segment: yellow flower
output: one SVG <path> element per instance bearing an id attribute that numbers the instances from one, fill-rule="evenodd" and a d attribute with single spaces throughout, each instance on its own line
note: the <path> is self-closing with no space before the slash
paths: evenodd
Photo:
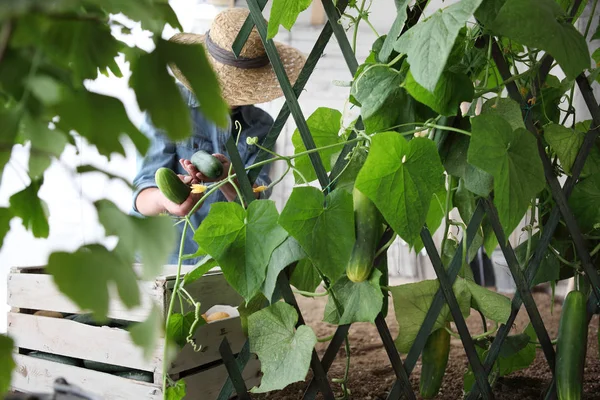
<path id="1" fill-rule="evenodd" d="M 192 184 L 191 186 L 192 190 L 191 191 L 192 193 L 197 194 L 203 193 L 205 192 L 207 188 L 205 185 L 197 184 Z"/>
<path id="2" fill-rule="evenodd" d="M 268 187 L 266 186 L 263 185 L 253 188 L 253 192 L 255 193 L 259 193 L 264 191 L 268 189 Z"/>

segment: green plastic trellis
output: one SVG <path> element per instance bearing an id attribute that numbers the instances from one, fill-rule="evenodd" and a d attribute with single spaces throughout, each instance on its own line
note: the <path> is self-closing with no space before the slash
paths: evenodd
<path id="1" fill-rule="evenodd" d="M 523 116 L 526 127 L 536 138 L 546 177 L 557 206 L 552 210 L 543 230 L 538 247 L 526 268 L 522 270 L 499 222 L 496 209 L 491 198 L 480 199 L 466 229 L 466 234 L 446 270 L 441 260 L 427 226 L 422 227 L 421 238 L 436 272 L 440 285 L 416 338 L 404 361 L 400 358 L 382 313 L 376 318 L 375 323 L 397 378 L 388 395 L 388 399 L 415 398 L 409 379 L 437 318 L 444 305 L 448 305 L 461 339 L 476 381 L 467 399 L 493 399 L 494 395 L 488 381 L 488 376 L 522 304 L 524 304 L 550 367 L 554 372 L 555 352 L 531 293 L 531 283 L 540 265 L 545 251 L 562 215 L 573 238 L 577 252 L 593 289 L 588 306 L 589 314 L 597 312 L 600 295 L 600 277 L 592 265 L 589 252 L 585 249 L 583 238 L 567 202 L 588 155 L 599 133 L 597 128 L 591 129 L 586 135 L 572 169 L 572 174 L 562 188 L 553 173 L 552 168 L 526 107 L 528 98 L 523 98 L 512 81 L 507 87 L 509 95 L 523 106 Z M 518 289 L 511 303 L 511 314 L 507 323 L 501 326 L 483 363 L 479 358 L 452 289 L 462 264 L 463 241 L 470 246 L 485 215 L 489 218 Z M 359 67 L 347 37 L 338 20 L 348 5 L 348 0 L 321 0 L 329 22 L 323 28 L 295 84 L 290 84 L 272 40 L 267 40 L 267 27 L 261 12 L 268 0 L 247 0 L 250 13 L 232 47 L 234 54 L 239 54 L 252 29 L 256 26 L 285 97 L 285 102 L 262 145 L 272 150 L 290 114 L 294 119 L 307 150 L 317 148 L 298 103 L 298 99 L 331 37 L 335 35 L 350 72 L 353 76 Z M 319 391 L 325 399 L 335 399 L 326 374 L 349 331 L 350 325 L 341 325 L 337 329 L 322 358 L 313 350 L 311 365 L 313 377 L 304 394 L 303 399 L 314 399 Z M 224 338 L 220 350 L 230 377 L 224 385 L 218 399 L 228 399 L 235 390 L 239 399 L 250 399 L 241 374 L 249 358 L 249 345 L 248 340 L 235 359 L 227 342 Z M 242 200 L 247 204 L 254 200 L 251 185 L 261 171 L 259 169 L 245 170 L 234 141 L 230 138 L 227 147 L 241 187 Z M 318 153 L 310 153 L 310 159 L 323 191 L 333 190 L 333 180 L 345 166 L 344 156 L 339 157 L 328 177 Z M 576 81 L 592 116 L 595 128 L 600 126 L 600 107 L 583 72 Z M 277 285 L 287 303 L 293 306 L 299 314 L 298 325 L 305 324 L 290 287 L 289 276 L 296 264 L 291 264 L 279 277 Z M 498 45 L 494 41 L 491 54 L 504 81 L 510 81 L 510 72 Z M 427 0 L 420 0 L 411 8 L 407 8 L 407 19 L 402 34 L 418 21 Z M 544 83 L 554 59 L 546 54 L 535 81 L 538 88 Z M 547 398 L 556 398 L 554 377 L 547 393 Z M 380 248 L 390 239 L 392 230 L 388 230 L 380 242 Z M 256 161 L 262 161 L 270 157 L 266 151 L 260 151 Z M 346 155 L 355 144 L 347 143 L 341 154 Z M 446 118 L 444 124 L 449 127 L 456 122 L 454 118 Z M 379 264 L 386 256 L 384 252 L 374 263 Z M 572 6 L 573 14 L 579 7 L 579 0 Z M 491 39 L 485 36 L 483 43 Z"/>

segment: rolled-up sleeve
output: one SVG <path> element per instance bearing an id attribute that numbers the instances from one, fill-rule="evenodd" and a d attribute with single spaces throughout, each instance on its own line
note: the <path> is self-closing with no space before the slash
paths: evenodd
<path id="1" fill-rule="evenodd" d="M 138 154 L 137 159 L 137 172 L 133 180 L 132 209 L 132 214 L 139 216 L 143 216 L 138 210 L 136 206 L 136 201 L 139 194 L 142 190 L 152 187 L 157 187 L 155 179 L 155 173 L 158 168 L 163 167 L 169 168 L 175 171 L 177 160 L 175 144 L 169 140 L 163 131 L 154 127 L 148 114 L 145 114 L 144 119 L 140 127 L 140 131 L 146 135 L 150 140 L 150 145 L 148 150 L 145 155 Z"/>

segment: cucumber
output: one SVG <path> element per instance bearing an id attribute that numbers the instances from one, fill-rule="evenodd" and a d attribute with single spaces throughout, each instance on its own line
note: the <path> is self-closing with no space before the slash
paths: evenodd
<path id="1" fill-rule="evenodd" d="M 420 391 L 421 397 L 427 399 L 435 397 L 438 393 L 441 387 L 448 361 L 450 348 L 450 333 L 443 328 L 440 328 L 432 333 L 428 338 L 422 354 L 422 366 L 420 380 Z M 447 322 L 446 327 L 451 326 Z"/>
<path id="2" fill-rule="evenodd" d="M 212 179 L 219 178 L 223 173 L 223 165 L 220 160 L 215 157 L 211 154 L 203 150 L 199 150 L 193 154 L 190 160 L 195 167 L 204 175 Z"/>
<path id="3" fill-rule="evenodd" d="M 356 240 L 352 251 L 351 256 L 346 268 L 346 273 L 349 279 L 354 282 L 362 282 L 369 278 L 373 267 L 374 258 L 379 240 L 383 232 L 383 220 L 379 211 L 373 202 L 355 187 L 353 190 L 353 202 L 355 222 Z"/>
<path id="4" fill-rule="evenodd" d="M 182 204 L 188 197 L 191 191 L 191 187 L 182 182 L 175 172 L 169 168 L 161 167 L 155 172 L 155 180 L 159 189 L 166 198 L 176 204 Z"/>
<path id="5" fill-rule="evenodd" d="M 582 398 L 583 386 L 583 377 L 587 345 L 587 337 L 588 329 L 587 322 L 586 295 L 582 292 L 578 290 L 572 290 L 566 297 L 564 301 L 559 324 L 555 370 L 558 400 L 573 400 Z"/>

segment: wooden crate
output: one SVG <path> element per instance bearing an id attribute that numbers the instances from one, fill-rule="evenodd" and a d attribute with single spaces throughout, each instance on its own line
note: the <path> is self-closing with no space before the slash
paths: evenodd
<path id="1" fill-rule="evenodd" d="M 94 326 L 64 318 L 56 318 L 33 314 L 39 310 L 59 312 L 65 315 L 86 313 L 59 291 L 52 278 L 42 267 L 20 267 L 12 269 L 8 277 L 8 303 L 12 310 L 8 314 L 8 335 L 12 337 L 17 347 L 15 357 L 17 365 L 12 378 L 12 389 L 21 392 L 51 392 L 54 380 L 59 377 L 107 400 L 118 399 L 162 399 L 162 377 L 163 341 L 159 342 L 150 360 L 145 360 L 141 349 L 133 344 L 126 329 L 121 327 Z M 195 334 L 196 343 L 203 345 L 201 351 L 197 352 L 188 344 L 178 353 L 170 366 L 169 372 L 171 377 L 185 379 L 188 389 L 187 399 L 214 399 L 228 376 L 217 348 L 226 335 L 234 354 L 240 351 L 245 341 L 239 317 L 235 315 L 229 318 L 201 326 Z M 160 276 L 151 282 L 139 281 L 143 300 L 139 307 L 129 310 L 113 294 L 108 316 L 113 319 L 125 321 L 144 321 L 155 303 L 165 315 L 175 281 L 176 266 L 167 265 Z M 185 288 L 201 305 L 202 314 L 215 305 L 238 306 L 243 299 L 229 286 L 219 270 L 215 268 L 201 279 Z M 84 360 L 89 367 L 89 361 L 107 364 L 114 368 L 123 367 L 145 373 L 148 382 L 83 367 Z M 259 384 L 259 361 L 254 356 L 244 371 L 247 387 Z M 78 365 L 72 365 L 32 356 L 32 351 L 74 358 Z M 190 267 L 184 266 L 182 272 L 187 272 Z M 179 304 L 177 300 L 175 310 L 179 311 Z M 135 269 L 139 272 L 140 266 L 136 264 Z"/>

